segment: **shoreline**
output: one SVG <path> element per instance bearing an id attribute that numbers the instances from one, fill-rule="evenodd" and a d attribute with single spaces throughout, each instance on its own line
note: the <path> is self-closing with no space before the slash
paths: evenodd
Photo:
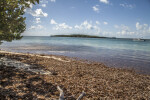
<path id="1" fill-rule="evenodd" d="M 69 57 L 49 55 L 34 54 L 20 53 L 15 53 L 4 51 L 0 51 L 0 58 L 5 57 L 11 59 L 16 60 L 23 63 L 31 65 L 31 69 L 38 70 L 44 70 L 47 72 L 51 72 L 54 74 L 46 75 L 48 74 L 35 73 L 31 71 L 22 69 L 17 69 L 11 66 L 4 66 L 0 65 L 1 67 L 0 71 L 1 77 L 0 76 L 2 82 L 0 85 L 0 97 L 7 98 L 5 97 L 13 99 L 11 97 L 15 91 L 16 95 L 16 98 L 21 98 L 21 99 L 26 97 L 26 95 L 30 93 L 30 98 L 41 98 L 45 99 L 52 98 L 58 98 L 59 96 L 59 92 L 56 87 L 59 86 L 64 90 L 65 96 L 67 100 L 73 100 L 78 97 L 81 93 L 83 90 L 86 94 L 87 95 L 83 97 L 83 100 L 92 99 L 90 100 L 107 99 L 118 99 L 122 100 L 127 99 L 150 99 L 150 75 L 144 75 L 136 73 L 132 70 L 120 68 L 112 68 L 108 67 L 101 63 L 97 63 L 91 62 L 89 63 L 69 58 Z M 10 85 L 8 83 L 10 81 L 14 83 Z M 31 86 L 35 88 L 33 90 L 30 90 Z M 10 89 L 12 90 L 9 92 L 5 92 Z M 42 89 L 40 92 L 38 88 Z M 13 74 L 12 76 L 8 74 Z M 4 73 L 5 72 L 4 76 L 2 73 Z M 22 88 L 18 87 L 22 86 Z M 13 78 L 9 78 L 12 77 L 13 75 Z M 71 98 L 73 99 L 68 99 Z"/>

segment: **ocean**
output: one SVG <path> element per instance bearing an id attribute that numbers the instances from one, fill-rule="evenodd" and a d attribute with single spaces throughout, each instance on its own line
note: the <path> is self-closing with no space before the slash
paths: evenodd
<path id="1" fill-rule="evenodd" d="M 4 42 L 0 45 L 0 49 L 3 50 L 15 52 L 31 53 L 44 54 L 62 55 L 70 57 L 75 57 L 79 59 L 89 60 L 90 61 L 101 62 L 110 67 L 114 67 L 134 69 L 140 73 L 145 74 L 150 74 L 150 40 L 142 41 L 134 41 L 131 39 L 120 39 L 100 38 L 83 38 L 65 37 L 61 37 L 31 36 L 25 36 L 20 40 L 15 40 L 11 42 Z"/>

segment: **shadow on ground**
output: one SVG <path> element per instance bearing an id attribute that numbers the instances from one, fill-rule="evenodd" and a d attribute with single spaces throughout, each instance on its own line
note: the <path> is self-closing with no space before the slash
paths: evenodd
<path id="1" fill-rule="evenodd" d="M 42 99 L 51 98 L 51 96 L 58 97 L 59 97 L 58 92 L 56 96 L 57 89 L 56 86 L 48 82 L 45 82 L 42 78 L 42 76 L 40 76 L 34 73 L 30 72 L 25 72 L 22 70 L 16 69 L 13 67 L 11 67 L 0 65 L 0 96 L 1 100 L 10 99 L 31 99 L 29 100 L 38 99 Z"/>

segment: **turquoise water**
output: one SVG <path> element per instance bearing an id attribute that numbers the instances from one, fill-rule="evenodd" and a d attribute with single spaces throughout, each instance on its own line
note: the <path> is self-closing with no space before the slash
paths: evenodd
<path id="1" fill-rule="evenodd" d="M 62 37 L 24 37 L 20 40 L 16 40 L 12 42 L 4 42 L 0 47 L 3 50 L 19 52 L 39 53 L 42 54 L 50 54 L 63 55 L 71 57 L 76 57 L 82 59 L 86 59 L 91 61 L 102 62 L 111 67 L 118 67 L 133 68 L 142 72 L 146 74 L 150 74 L 150 41 L 148 40 L 147 40 L 143 42 L 134 41 L 131 39 L 109 39 L 103 38 L 105 39 L 93 38 L 82 38 Z"/>

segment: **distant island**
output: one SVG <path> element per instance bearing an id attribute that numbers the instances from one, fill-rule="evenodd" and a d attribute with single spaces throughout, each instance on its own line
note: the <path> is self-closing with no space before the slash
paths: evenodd
<path id="1" fill-rule="evenodd" d="M 51 37 L 74 37 L 87 38 L 106 38 L 108 37 L 103 37 L 90 35 L 78 34 L 73 34 L 69 35 L 51 35 Z"/>
<path id="2" fill-rule="evenodd" d="M 52 35 L 49 37 L 71 37 L 84 38 L 102 38 L 115 39 L 122 39 L 127 40 L 138 41 L 142 42 L 140 41 L 150 41 L 150 39 L 136 38 L 122 38 L 110 37 L 96 36 L 92 35 L 78 34 L 73 34 L 69 35 Z"/>

